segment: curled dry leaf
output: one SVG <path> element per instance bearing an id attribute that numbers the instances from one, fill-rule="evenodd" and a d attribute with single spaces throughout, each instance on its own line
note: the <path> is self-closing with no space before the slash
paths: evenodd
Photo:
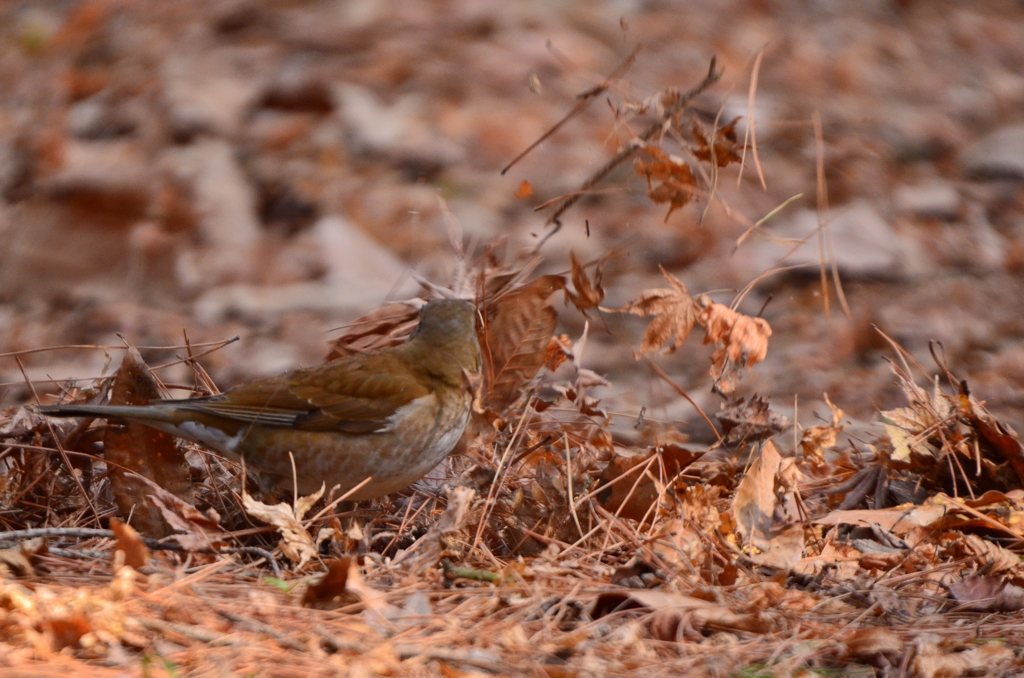
<path id="1" fill-rule="evenodd" d="M 571 269 L 571 277 L 575 293 L 567 289 L 565 291 L 567 301 L 571 302 L 577 309 L 584 313 L 589 310 L 599 307 L 605 296 L 605 292 L 602 286 L 603 274 L 603 268 L 611 253 L 607 254 L 597 263 L 592 280 L 588 277 L 585 269 L 576 258 L 574 253 L 570 251 Z"/>
<path id="2" fill-rule="evenodd" d="M 533 378 L 544 364 L 558 317 L 550 300 L 554 293 L 565 288 L 565 281 L 561 276 L 547 275 L 487 302 L 484 309 L 485 322 L 478 332 L 484 361 L 485 391 L 484 402 L 486 407 L 500 413 L 521 395 L 522 387 Z"/>
<path id="3" fill-rule="evenodd" d="M 282 539 L 279 545 L 282 553 L 291 560 L 298 563 L 299 568 L 317 556 L 317 547 L 309 533 L 301 522 L 306 514 L 324 493 L 326 488 L 323 484 L 321 489 L 312 495 L 297 498 L 293 506 L 283 502 L 273 505 L 268 505 L 252 498 L 243 488 L 242 493 L 243 506 L 248 514 L 278 528 L 282 535 Z"/>
<path id="4" fill-rule="evenodd" d="M 755 393 L 749 400 L 734 398 L 723 404 L 716 417 L 722 426 L 726 444 L 735 445 L 758 442 L 771 437 L 788 429 L 792 423 L 786 417 L 770 409 L 768 401 Z"/>
<path id="5" fill-rule="evenodd" d="M 327 571 L 320 579 L 309 585 L 303 597 L 302 606 L 322 610 L 331 610 L 350 605 L 359 601 L 359 597 L 347 589 L 348 577 L 353 558 L 346 558 L 325 561 Z"/>
<path id="6" fill-rule="evenodd" d="M 204 514 L 188 503 L 173 495 L 151 481 L 134 474 L 130 474 L 141 480 L 136 481 L 144 484 L 147 492 L 146 498 L 160 510 L 162 516 L 172 530 L 177 530 L 170 537 L 179 543 L 184 549 L 194 551 L 213 549 L 224 544 L 223 534 L 219 525 L 220 516 L 211 508 Z"/>
<path id="7" fill-rule="evenodd" d="M 714 143 L 710 142 L 709 135 L 700 122 L 694 119 L 691 125 L 691 130 L 696 143 L 692 150 L 696 158 L 707 163 L 715 162 L 718 167 L 724 167 L 733 162 L 740 163 L 742 160 L 735 127 L 741 117 L 736 117 L 724 126 L 717 128 L 714 133 Z"/>
<path id="8" fill-rule="evenodd" d="M 691 169 L 682 159 L 671 156 L 655 146 L 648 145 L 643 147 L 643 152 L 649 159 L 639 158 L 635 161 L 634 168 L 635 172 L 646 179 L 649 198 L 656 204 L 670 203 L 665 218 L 666 223 L 673 211 L 684 206 L 691 201 L 696 192 L 696 181 Z"/>
<path id="9" fill-rule="evenodd" d="M 345 356 L 391 346 L 397 346 L 404 342 L 417 326 L 419 318 L 418 307 L 410 303 L 396 303 L 379 308 L 349 323 L 343 333 L 332 342 L 332 348 L 326 359 L 331 360 Z"/>
<path id="10" fill-rule="evenodd" d="M 700 305 L 703 309 L 698 320 L 705 329 L 704 344 L 715 343 L 716 349 L 712 356 L 712 366 L 710 373 L 715 380 L 715 390 L 725 394 L 733 393 L 742 376 L 742 370 L 760 362 L 766 357 L 771 328 L 765 319 L 747 316 L 736 312 L 723 305 L 712 302 L 705 297 L 701 297 Z"/>
<path id="11" fill-rule="evenodd" d="M 129 525 L 113 517 L 110 520 L 110 528 L 115 534 L 118 550 L 124 552 L 124 564 L 137 570 L 148 564 L 149 558 L 149 551 L 137 532 Z"/>
<path id="12" fill-rule="evenodd" d="M 653 317 L 645 332 L 639 351 L 641 355 L 659 349 L 664 343 L 671 342 L 666 352 L 672 353 L 681 346 L 697 322 L 702 310 L 689 294 L 685 283 L 661 268 L 662 273 L 672 287 L 646 290 L 634 301 L 610 310 L 615 312 L 628 313 L 644 317 Z"/>

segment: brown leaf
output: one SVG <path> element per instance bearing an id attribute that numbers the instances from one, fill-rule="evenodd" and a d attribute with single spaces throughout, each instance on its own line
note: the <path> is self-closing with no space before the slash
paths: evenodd
<path id="1" fill-rule="evenodd" d="M 594 604 L 591 616 L 596 619 L 614 612 L 633 609 L 648 609 L 654 612 L 651 621 L 651 635 L 660 640 L 679 641 L 684 639 L 683 633 L 687 628 L 696 631 L 740 631 L 762 634 L 770 631 L 770 623 L 756 615 L 734 612 L 722 604 L 662 590 L 632 590 L 601 593 Z"/>
<path id="2" fill-rule="evenodd" d="M 734 162 L 739 163 L 742 159 L 738 151 L 738 141 L 735 128 L 740 117 L 736 117 L 726 125 L 715 130 L 713 149 L 708 134 L 701 124 L 695 118 L 692 122 L 691 129 L 697 146 L 691 150 L 697 159 L 710 163 L 713 159 L 719 168 Z"/>
<path id="3" fill-rule="evenodd" d="M 766 356 L 771 329 L 766 320 L 740 314 L 723 305 L 712 302 L 705 297 L 701 297 L 700 305 L 703 309 L 700 314 L 699 321 L 706 331 L 703 343 L 715 343 L 717 347 L 712 356 L 712 366 L 710 373 L 715 380 L 715 389 L 724 394 L 732 393 L 742 377 L 742 370 L 762 361 Z"/>
<path id="4" fill-rule="evenodd" d="M 80 646 L 81 637 L 92 630 L 89 620 L 81 614 L 70 614 L 72 615 L 47 619 L 43 621 L 43 627 L 51 634 L 53 650 L 58 651 L 66 647 L 76 648 Z"/>
<path id="5" fill-rule="evenodd" d="M 644 317 L 654 317 L 647 328 L 639 350 L 640 355 L 658 349 L 665 343 L 671 341 L 671 345 L 666 349 L 669 353 L 674 352 L 685 340 L 697 322 L 701 309 L 691 297 L 684 283 L 667 272 L 662 267 L 661 271 L 672 287 L 646 290 L 635 300 L 611 311 L 629 313 Z"/>
<path id="6" fill-rule="evenodd" d="M 737 531 L 745 542 L 765 551 L 770 547 L 776 502 L 775 483 L 781 463 L 781 458 L 772 441 L 766 441 L 759 456 L 753 461 L 737 488 L 733 500 L 732 509 Z"/>
<path id="7" fill-rule="evenodd" d="M 1024 609 L 1024 589 L 994 576 L 987 577 L 967 577 L 949 585 L 949 591 L 952 598 L 963 605 L 967 610 L 981 612 L 1014 612 Z"/>
<path id="8" fill-rule="evenodd" d="M 791 423 L 787 418 L 770 409 L 768 401 L 754 393 L 749 400 L 735 398 L 723 404 L 716 417 L 722 425 L 725 442 L 729 445 L 758 442 L 771 437 L 789 428 Z"/>
<path id="9" fill-rule="evenodd" d="M 0 577 L 7 575 L 18 577 L 29 577 L 34 576 L 39 572 L 45 572 L 49 571 L 39 561 L 39 556 L 48 554 L 45 538 L 36 538 L 21 542 L 15 547 L 0 550 Z"/>
<path id="10" fill-rule="evenodd" d="M 124 564 L 138 570 L 149 563 L 149 551 L 135 530 L 129 525 L 111 516 L 110 521 L 110 528 L 115 534 L 117 542 L 117 549 L 124 553 Z"/>
<path id="11" fill-rule="evenodd" d="M 651 160 L 637 159 L 634 164 L 635 172 L 646 179 L 649 198 L 657 204 L 669 203 L 670 207 L 665 217 L 666 223 L 673 211 L 684 206 L 691 201 L 696 191 L 696 181 L 690 167 L 680 159 L 670 156 L 655 146 L 644 146 L 643 151 Z"/>
<path id="12" fill-rule="evenodd" d="M 954 676 L 981 675 L 1006 675 L 1000 670 L 1015 658 L 1014 650 L 1001 643 L 990 642 L 974 647 L 970 647 L 962 652 L 953 651 L 949 648 L 942 648 L 936 643 L 920 643 L 912 665 L 914 675 L 920 678 L 948 678 Z"/>
<path id="13" fill-rule="evenodd" d="M 588 310 L 597 308 L 604 299 L 605 292 L 602 286 L 603 268 L 611 253 L 608 254 L 598 262 L 595 269 L 593 279 L 588 278 L 584 267 L 580 265 L 573 252 L 570 252 L 572 282 L 575 289 L 575 293 L 566 289 L 566 298 L 579 310 L 584 313 Z"/>
<path id="14" fill-rule="evenodd" d="M 308 587 L 303 597 L 302 606 L 322 610 L 332 610 L 359 602 L 359 597 L 345 587 L 352 562 L 352 558 L 344 558 L 325 561 L 327 571 L 320 579 Z"/>
<path id="15" fill-rule="evenodd" d="M 617 453 L 607 465 L 600 478 L 598 487 L 603 489 L 597 495 L 598 502 L 608 511 L 624 518 L 640 521 L 646 516 L 648 520 L 653 520 L 657 514 L 649 508 L 658 499 L 660 492 L 659 482 L 655 481 L 664 469 L 666 482 L 701 456 L 702 452 L 694 452 L 674 445 L 638 454 L 626 454 L 622 448 L 617 448 Z M 646 464 L 654 455 L 660 453 L 662 458 L 652 463 L 647 471 L 630 471 L 642 464 Z"/>
<path id="16" fill-rule="evenodd" d="M 107 426 L 104 432 L 104 457 L 110 464 L 109 479 L 121 516 L 131 516 L 131 524 L 143 534 L 155 538 L 167 536 L 171 531 L 158 509 L 144 501 L 148 488 L 134 479 L 139 476 L 147 478 L 185 502 L 192 502 L 192 491 L 189 470 L 184 453 L 171 435 L 137 422 L 129 422 L 123 426 Z M 112 382 L 109 403 L 112 405 L 144 405 L 162 396 L 159 386 L 135 348 L 129 348 Z"/>
<path id="17" fill-rule="evenodd" d="M 879 627 L 864 629 L 856 629 L 852 631 L 845 641 L 847 653 L 850 657 L 862 661 L 871 661 L 879 655 L 898 655 L 903 653 L 905 643 L 891 630 Z"/>
<path id="18" fill-rule="evenodd" d="M 147 479 L 137 476 L 146 487 L 146 496 L 160 511 L 163 518 L 176 533 L 169 535 L 187 550 L 197 551 L 217 548 L 225 542 L 220 528 L 219 517 L 213 509 L 208 509 L 207 514 L 202 513 L 190 504 L 181 500 Z"/>
<path id="19" fill-rule="evenodd" d="M 332 348 L 325 360 L 331 360 L 345 356 L 391 346 L 401 345 L 419 324 L 419 311 L 413 306 L 402 302 L 385 306 L 370 312 L 348 324 L 344 332 L 332 342 Z"/>
<path id="20" fill-rule="evenodd" d="M 500 413 L 520 396 L 523 388 L 537 373 L 543 365 L 547 356 L 547 350 L 556 326 L 557 315 L 551 303 L 552 293 L 565 288 L 565 281 L 561 276 L 546 275 L 486 303 L 484 325 L 478 331 L 484 361 L 485 389 L 484 403 L 488 408 Z"/>

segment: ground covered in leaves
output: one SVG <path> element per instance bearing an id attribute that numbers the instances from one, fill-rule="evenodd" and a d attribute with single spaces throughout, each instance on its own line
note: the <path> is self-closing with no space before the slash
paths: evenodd
<path id="1" fill-rule="evenodd" d="M 22 675 L 682 675 L 1008 676 L 1023 671 L 1024 454 L 1017 436 L 1024 383 L 1022 248 L 1024 241 L 1024 22 L 1015 3 L 674 3 L 536 5 L 478 2 L 133 2 L 86 0 L 64 3 L 13 3 L 0 13 L 0 440 L 0 672 Z M 24 404 L 213 393 L 240 381 L 402 341 L 415 325 L 419 299 L 454 295 L 476 301 L 485 366 L 476 380 L 473 421 L 455 456 L 406 493 L 350 508 L 330 489 L 306 498 L 264 496 L 242 469 L 202 449 L 137 429 L 41 418 Z"/>

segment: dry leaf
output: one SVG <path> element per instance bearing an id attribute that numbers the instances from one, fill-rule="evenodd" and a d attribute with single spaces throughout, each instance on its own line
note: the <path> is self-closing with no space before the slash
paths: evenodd
<path id="1" fill-rule="evenodd" d="M 49 571 L 39 562 L 39 556 L 48 554 L 45 538 L 37 538 L 20 542 L 17 547 L 0 549 L 0 577 L 4 576 L 27 577 L 35 576 L 39 572 L 45 572 Z"/>
<path id="2" fill-rule="evenodd" d="M 122 517 L 131 516 L 131 523 L 144 535 L 159 539 L 170 534 L 171 530 L 158 509 L 144 501 L 148 489 L 147 485 L 136 480 L 139 476 L 149 479 L 168 492 L 186 502 L 192 502 L 192 492 L 189 471 L 183 450 L 179 447 L 173 436 L 138 422 L 127 422 L 126 426 L 107 426 L 104 432 L 104 458 L 110 462 L 109 474 L 111 489 Z M 136 349 L 130 348 L 126 353 L 112 383 L 109 405 L 146 405 L 162 396 L 159 386 Z"/>
<path id="3" fill-rule="evenodd" d="M 412 333 L 419 323 L 419 309 L 413 304 L 398 303 L 385 306 L 370 312 L 346 325 L 344 333 L 333 341 L 331 350 L 326 359 L 331 360 L 341 357 L 402 344 Z"/>
<path id="4" fill-rule="evenodd" d="M 350 569 L 352 558 L 344 558 L 324 561 L 328 571 L 319 579 L 308 587 L 303 597 L 302 606 L 323 610 L 331 610 L 350 605 L 359 601 L 358 597 L 346 588 L 346 584 Z"/>
<path id="5" fill-rule="evenodd" d="M 936 642 L 923 642 L 919 639 L 918 649 L 912 664 L 914 674 L 919 678 L 946 678 L 970 675 L 1008 675 L 1000 670 L 1015 657 L 1014 650 L 999 642 L 990 642 L 971 647 L 962 652 L 946 651 Z"/>
<path id="6" fill-rule="evenodd" d="M 668 353 L 674 352 L 685 340 L 698 320 L 702 310 L 691 297 L 684 283 L 667 272 L 662 267 L 661 271 L 672 287 L 646 290 L 635 300 L 610 311 L 635 314 L 644 317 L 654 317 L 646 329 L 639 351 L 640 355 L 658 349 L 665 343 L 671 341 L 671 345 L 666 349 Z"/>
<path id="7" fill-rule="evenodd" d="M 571 271 L 571 277 L 575 292 L 565 291 L 567 300 L 582 312 L 599 307 L 605 296 L 605 292 L 602 286 L 603 268 L 611 253 L 601 259 L 596 266 L 592 280 L 588 277 L 584 268 L 577 260 L 574 253 L 570 251 Z"/>
<path id="8" fill-rule="evenodd" d="M 715 129 L 713 147 L 703 126 L 695 118 L 692 122 L 691 129 L 697 145 L 692 150 L 696 158 L 707 163 L 714 161 L 720 168 L 734 162 L 738 163 L 742 161 L 735 128 L 740 117 L 736 117 L 726 125 Z"/>
<path id="9" fill-rule="evenodd" d="M 557 316 L 551 303 L 551 297 L 556 291 L 564 289 L 565 281 L 561 276 L 547 275 L 487 302 L 484 310 L 485 322 L 479 331 L 481 348 L 483 354 L 486 391 L 484 401 L 487 407 L 499 413 L 520 397 L 523 388 L 537 373 L 543 365 L 547 356 L 547 350 L 556 326 Z"/>
<path id="10" fill-rule="evenodd" d="M 124 564 L 137 570 L 148 564 L 149 558 L 149 551 L 137 532 L 131 526 L 113 517 L 109 520 L 110 528 L 115 534 L 118 550 L 124 552 Z"/>
<path id="11" fill-rule="evenodd" d="M 949 585 L 949 591 L 952 598 L 963 605 L 965 609 L 978 612 L 1014 612 L 1024 609 L 1024 588 L 1015 585 L 993 576 L 986 577 L 967 577 Z"/>
<path id="12" fill-rule="evenodd" d="M 326 488 L 323 484 L 320 489 L 312 495 L 297 498 L 293 505 L 283 502 L 273 505 L 268 505 L 252 498 L 242 487 L 242 504 L 248 514 L 278 528 L 282 535 L 282 540 L 278 543 L 282 553 L 301 568 L 309 560 L 317 557 L 318 549 L 313 539 L 301 522 L 305 515 L 324 494 Z"/>
<path id="13" fill-rule="evenodd" d="M 648 159 L 638 158 L 634 164 L 634 169 L 637 174 L 644 177 L 647 183 L 649 198 L 657 204 L 669 203 L 669 209 L 665 217 L 666 223 L 673 211 L 684 206 L 691 201 L 696 191 L 696 181 L 690 167 L 681 159 L 668 155 L 654 145 L 643 146 L 643 153 L 651 157 Z"/>
<path id="14" fill-rule="evenodd" d="M 137 482 L 144 483 L 147 494 L 146 498 L 159 509 L 163 518 L 172 529 L 179 531 L 169 536 L 187 550 L 196 551 L 214 549 L 224 544 L 223 535 L 220 528 L 218 515 L 211 507 L 206 514 L 199 512 L 195 507 L 173 495 L 149 480 L 136 475 Z"/>
<path id="15" fill-rule="evenodd" d="M 715 390 L 725 394 L 733 393 L 742 376 L 742 370 L 762 361 L 766 356 L 771 329 L 766 320 L 737 313 L 725 306 L 712 302 L 702 295 L 700 305 L 703 309 L 698 320 L 705 329 L 704 344 L 715 343 L 716 349 L 712 356 L 712 366 L 710 373 L 715 380 Z"/>
<path id="16" fill-rule="evenodd" d="M 633 609 L 649 609 L 656 613 L 651 618 L 651 634 L 660 640 L 679 641 L 684 640 L 681 634 L 684 629 L 689 628 L 698 632 L 731 630 L 755 633 L 767 633 L 770 629 L 770 624 L 756 615 L 736 613 L 723 604 L 661 590 L 631 590 L 606 592 L 599 595 L 593 606 L 591 616 L 596 619 L 617 611 Z"/>
<path id="17" fill-rule="evenodd" d="M 675 445 L 670 445 L 662 448 L 630 455 L 622 448 L 616 448 L 616 453 L 602 473 L 598 485 L 602 490 L 597 493 L 597 501 L 609 512 L 624 518 L 640 521 L 646 516 L 648 520 L 653 520 L 657 514 L 649 508 L 658 499 L 665 482 L 675 476 L 701 456 L 704 452 L 694 452 Z M 630 471 L 642 464 L 647 464 L 655 454 L 660 454 L 662 459 L 652 462 L 647 471 Z M 660 478 L 663 469 L 665 478 Z"/>

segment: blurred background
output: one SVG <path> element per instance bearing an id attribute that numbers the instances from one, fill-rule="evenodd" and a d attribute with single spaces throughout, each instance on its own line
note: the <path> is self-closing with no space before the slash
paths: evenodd
<path id="1" fill-rule="evenodd" d="M 886 360 L 897 355 L 872 327 L 878 326 L 936 375 L 928 341 L 940 340 L 949 366 L 1000 419 L 1024 428 L 1024 6 L 1019 2 L 725 0 L 676 2 L 282 0 L 54 0 L 0 4 L 0 353 L 75 344 L 167 346 L 241 338 L 201 361 L 221 387 L 322 360 L 334 329 L 387 301 L 416 295 L 419 277 L 447 285 L 457 264 L 453 238 L 475 253 L 503 238 L 509 258 L 543 238 L 547 213 L 533 208 L 577 187 L 651 119 L 630 112 L 667 89 L 697 85 L 716 56 L 724 79 L 695 103 L 705 120 L 740 116 L 741 140 L 753 112 L 764 187 L 753 164 L 722 168 L 713 201 L 706 194 L 665 219 L 666 206 L 651 204 L 644 181 L 627 162 L 563 217 L 563 228 L 542 246 L 542 272 L 567 272 L 570 251 L 590 262 L 615 249 L 605 269 L 606 307 L 623 304 L 645 289 L 665 286 L 659 266 L 723 304 L 777 262 L 806 266 L 760 280 L 738 310 L 767 318 L 773 329 L 768 357 L 745 377 L 738 393 L 768 395 L 774 407 L 810 425 L 827 414 L 822 393 L 859 421 L 902 402 Z M 697 418 L 691 406 L 632 357 L 645 323 L 631 316 L 593 314 L 583 364 L 609 377 L 612 385 L 594 392 L 630 426 L 644 406 L 650 419 L 688 427 Z M 100 376 L 120 350 L 64 349 L 20 357 L 38 392 L 55 392 L 62 381 Z M 710 413 L 719 409 L 707 372 L 712 349 L 695 338 L 658 363 Z M 619 65 L 637 44 L 643 48 L 627 72 L 580 114 L 503 176 L 499 171 Z M 850 311 L 844 314 L 829 275 L 830 305 L 826 313 L 819 263 L 819 148 L 829 209 L 828 233 Z M 33 396 L 14 357 L 0 357 L 0 406 L 26 402 Z M 578 339 L 585 319 L 565 307 L 559 331 Z M 752 223 L 799 194 L 740 246 L 736 242 Z M 180 364 L 159 373 L 169 383 L 192 383 L 187 368 Z M 152 365 L 172 361 L 182 348 L 142 351 Z"/>

